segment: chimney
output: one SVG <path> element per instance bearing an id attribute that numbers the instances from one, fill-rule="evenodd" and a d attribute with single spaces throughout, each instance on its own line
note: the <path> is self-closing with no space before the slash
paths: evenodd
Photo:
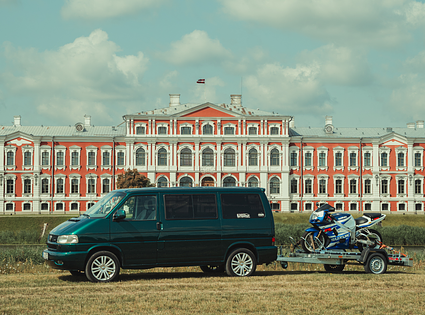
<path id="1" fill-rule="evenodd" d="M 92 116 L 88 115 L 83 116 L 85 117 L 85 122 L 84 126 L 87 127 L 91 126 L 91 117 Z"/>
<path id="2" fill-rule="evenodd" d="M 293 117 L 292 119 L 289 123 L 289 128 L 294 128 L 295 126 L 295 122 Z"/>
<path id="3" fill-rule="evenodd" d="M 325 116 L 325 126 L 328 125 L 332 125 L 333 120 L 333 116 Z"/>
<path id="4" fill-rule="evenodd" d="M 170 107 L 176 106 L 180 105 L 180 94 L 169 94 L 170 98 L 169 108 Z"/>
<path id="5" fill-rule="evenodd" d="M 407 123 L 407 128 L 414 129 L 415 127 L 415 123 L 413 122 L 409 123 Z"/>
<path id="6" fill-rule="evenodd" d="M 416 123 L 416 127 L 419 128 L 424 128 L 424 120 L 417 120 Z"/>
<path id="7" fill-rule="evenodd" d="M 18 116 L 14 116 L 14 126 L 21 126 L 21 117 L 20 115 Z"/>
<path id="8" fill-rule="evenodd" d="M 241 99 L 242 95 L 230 95 L 231 99 L 231 104 L 229 105 L 242 106 L 241 101 Z"/>

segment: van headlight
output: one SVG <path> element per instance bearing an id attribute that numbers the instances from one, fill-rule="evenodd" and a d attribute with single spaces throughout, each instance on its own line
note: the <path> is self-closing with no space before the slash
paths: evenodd
<path id="1" fill-rule="evenodd" d="M 57 243 L 64 244 L 73 244 L 78 243 L 78 236 L 76 235 L 60 235 L 59 237 L 58 235 Z"/>

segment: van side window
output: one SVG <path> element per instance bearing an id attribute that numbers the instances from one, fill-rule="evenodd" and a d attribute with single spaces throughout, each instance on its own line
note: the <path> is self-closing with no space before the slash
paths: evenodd
<path id="1" fill-rule="evenodd" d="M 150 195 L 143 196 L 133 196 L 128 199 L 124 204 L 121 209 L 123 209 L 126 213 L 126 219 L 131 220 L 156 220 L 156 209 L 157 205 L 156 196 Z"/>
<path id="2" fill-rule="evenodd" d="M 221 203 L 223 215 L 223 219 L 233 219 L 256 218 L 261 218 L 265 217 L 264 207 L 258 194 L 221 194 Z"/>
<path id="3" fill-rule="evenodd" d="M 216 199 L 214 194 L 203 194 L 189 195 L 177 194 L 175 195 L 164 195 L 165 203 L 165 212 L 167 220 L 192 219 L 217 219 L 217 208 Z"/>

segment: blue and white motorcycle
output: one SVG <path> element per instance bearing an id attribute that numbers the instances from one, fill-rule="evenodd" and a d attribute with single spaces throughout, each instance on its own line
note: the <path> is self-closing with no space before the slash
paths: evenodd
<path id="1" fill-rule="evenodd" d="M 379 232 L 369 228 L 374 225 L 379 224 L 385 219 L 386 215 L 379 213 L 364 213 L 363 216 L 356 219 L 349 213 L 335 212 L 335 208 L 327 204 L 323 204 L 312 213 L 309 220 L 313 227 L 306 229 L 301 239 L 301 244 L 304 251 L 308 253 L 326 250 L 335 250 L 358 249 L 362 252 L 365 247 L 375 248 L 379 248 L 382 243 L 382 238 Z"/>

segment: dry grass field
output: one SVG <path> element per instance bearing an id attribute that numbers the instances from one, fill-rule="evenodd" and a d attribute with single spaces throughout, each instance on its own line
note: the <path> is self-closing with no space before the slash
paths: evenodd
<path id="1" fill-rule="evenodd" d="M 306 265 L 296 264 L 284 271 L 277 265 L 266 267 L 260 266 L 254 276 L 246 278 L 234 278 L 223 275 L 210 276 L 202 273 L 197 267 L 189 268 L 171 268 L 140 271 L 123 271 L 117 282 L 98 284 L 89 282 L 83 277 L 72 277 L 69 273 L 47 270 L 34 272 L 0 275 L 0 314 L 336 314 L 425 314 L 425 271 L 422 264 L 416 263 L 413 268 L 389 267 L 388 273 L 381 275 L 365 274 L 362 267 L 350 266 L 343 273 L 331 274 L 324 272 L 322 265 Z"/>

